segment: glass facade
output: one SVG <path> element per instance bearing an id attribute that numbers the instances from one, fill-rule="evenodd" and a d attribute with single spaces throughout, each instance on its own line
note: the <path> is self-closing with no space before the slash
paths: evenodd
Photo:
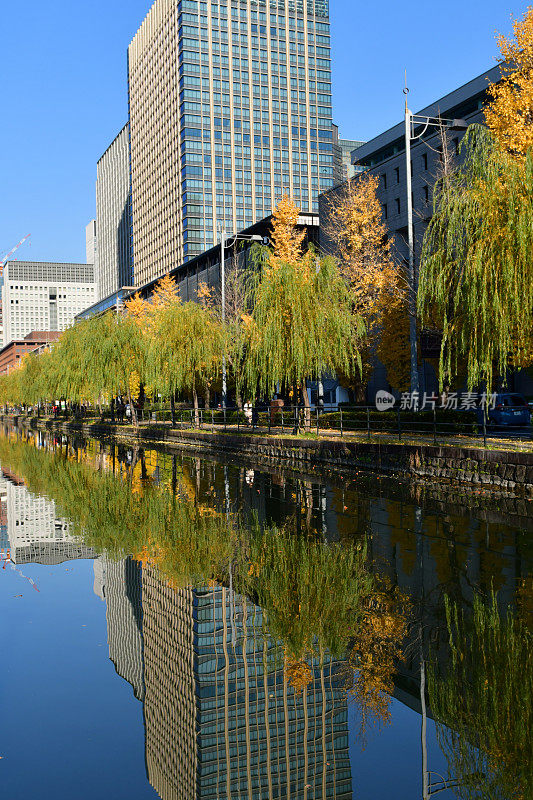
<path id="1" fill-rule="evenodd" d="M 129 55 L 133 198 L 133 230 L 136 285 L 167 271 L 153 251 L 164 246 L 176 261 L 167 267 L 171 268 L 214 245 L 218 240 L 217 229 L 223 225 L 229 231 L 239 231 L 268 215 L 284 192 L 291 195 L 304 212 L 318 211 L 318 193 L 333 186 L 333 154 L 331 92 L 330 30 L 327 2 L 292 0 L 229 0 L 225 3 L 158 0 L 132 43 Z M 156 196 L 148 191 L 155 170 L 161 175 L 166 188 L 156 187 Z M 162 218 L 157 235 L 153 235 L 148 213 Z M 170 207 L 179 217 L 179 225 L 166 217 Z M 156 240 L 158 236 L 171 232 L 173 242 Z M 150 117 L 150 129 L 143 126 L 143 116 Z M 169 69 L 176 85 L 169 86 Z M 145 104 L 150 102 L 150 114 L 145 114 Z"/>

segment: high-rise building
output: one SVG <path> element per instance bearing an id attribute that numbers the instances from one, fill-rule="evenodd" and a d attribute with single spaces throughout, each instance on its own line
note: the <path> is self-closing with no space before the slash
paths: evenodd
<path id="1" fill-rule="evenodd" d="M 86 227 L 86 260 L 88 264 L 96 265 L 97 259 L 97 231 L 96 220 L 91 220 L 89 224 Z"/>
<path id="2" fill-rule="evenodd" d="M 2 297 L 2 302 L 4 333 L 4 346 L 15 340 L 20 340 L 33 331 L 62 331 L 72 324 L 76 315 L 93 303 L 95 299 L 94 266 L 89 264 L 10 261 L 4 266 Z"/>
<path id="3" fill-rule="evenodd" d="M 365 143 L 361 141 L 339 138 L 339 131 L 338 126 L 333 124 L 333 174 L 334 186 L 340 185 L 356 175 L 356 173 L 363 171 L 363 167 L 356 167 L 352 162 L 352 152 L 357 149 Z"/>
<path id="4" fill-rule="evenodd" d="M 139 286 L 160 277 L 218 242 L 217 227 L 223 225 L 230 232 L 242 230 L 268 215 L 284 192 L 291 195 L 304 213 L 317 212 L 318 193 L 333 186 L 333 156 L 331 98 L 330 31 L 327 0 L 227 0 L 219 4 L 185 0 L 156 0 L 129 47 L 129 89 L 132 191 L 132 233 L 135 286 Z"/>
<path id="5" fill-rule="evenodd" d="M 100 301 L 118 291 L 122 286 L 133 286 L 131 246 L 131 218 L 129 125 L 127 123 L 99 160 L 97 166 L 96 195 L 96 206 L 97 212 L 96 229 L 98 245 L 98 257 L 95 275 L 96 289 L 96 300 Z"/>

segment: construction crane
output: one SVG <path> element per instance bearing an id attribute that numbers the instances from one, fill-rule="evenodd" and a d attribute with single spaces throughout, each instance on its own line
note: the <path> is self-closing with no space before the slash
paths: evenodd
<path id="1" fill-rule="evenodd" d="M 10 251 L 3 257 L 1 258 L 0 263 L 0 275 L 3 274 L 4 267 L 7 262 L 10 258 L 18 249 L 23 244 L 30 238 L 31 234 L 28 234 Z"/>

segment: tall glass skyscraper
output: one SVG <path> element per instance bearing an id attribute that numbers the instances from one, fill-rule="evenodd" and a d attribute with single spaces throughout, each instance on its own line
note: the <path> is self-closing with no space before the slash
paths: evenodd
<path id="1" fill-rule="evenodd" d="M 333 185 L 330 36 L 327 0 L 226 0 L 217 3 L 194 0 L 156 0 L 128 49 L 131 144 L 133 249 L 136 286 L 151 281 L 217 243 L 221 224 L 230 232 L 242 229 L 270 214 L 278 199 L 287 192 L 305 212 L 318 211 L 318 194 Z"/>

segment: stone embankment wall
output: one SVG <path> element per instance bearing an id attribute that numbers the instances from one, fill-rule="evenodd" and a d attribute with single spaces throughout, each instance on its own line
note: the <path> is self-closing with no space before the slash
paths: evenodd
<path id="1" fill-rule="evenodd" d="M 50 429 L 59 429 L 66 433 L 78 433 L 89 436 L 113 436 L 138 442 L 163 443 L 189 449 L 233 453 L 244 459 L 266 463 L 284 463 L 301 470 L 323 465 L 331 468 L 356 469 L 367 469 L 386 474 L 407 474 L 478 486 L 490 486 L 505 491 L 518 492 L 533 496 L 533 453 L 450 446 L 383 444 L 376 442 L 357 442 L 321 440 L 215 432 L 173 429 L 168 426 L 158 425 L 144 426 L 138 430 L 104 424 L 86 424 L 71 422 L 1 417 L 2 421 Z"/>

